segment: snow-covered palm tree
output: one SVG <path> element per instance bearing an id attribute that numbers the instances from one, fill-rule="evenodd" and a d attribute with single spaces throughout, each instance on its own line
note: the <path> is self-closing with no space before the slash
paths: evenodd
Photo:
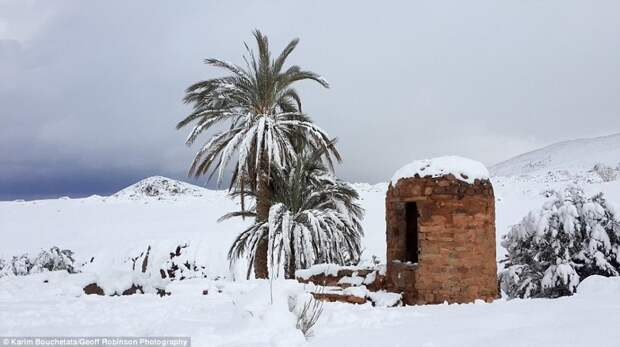
<path id="1" fill-rule="evenodd" d="M 363 234 L 361 223 L 364 211 L 357 203 L 358 193 L 347 184 L 334 178 L 321 159 L 322 151 L 304 151 L 289 168 L 277 172 L 274 181 L 275 188 L 268 220 L 258 220 L 240 234 L 234 242 L 229 252 L 229 257 L 232 262 L 247 254 L 252 259 L 260 240 L 267 236 L 268 244 L 268 260 L 270 269 L 280 269 L 282 265 L 286 278 L 293 278 L 296 269 L 303 269 L 317 263 L 333 263 L 345 265 L 358 262 L 361 250 L 360 241 Z M 221 219 L 253 213 L 241 211 L 228 214 Z"/>
<path id="2" fill-rule="evenodd" d="M 233 169 L 229 188 L 240 190 L 243 210 L 245 193 L 252 193 L 256 198 L 256 219 L 264 222 L 268 216 L 272 191 L 271 174 L 274 169 L 285 170 L 295 159 L 300 148 L 326 149 L 325 158 L 331 165 L 332 157 L 339 161 L 340 157 L 328 135 L 313 123 L 308 116 L 302 113 L 301 98 L 292 85 L 298 81 L 311 80 L 328 89 L 328 83 L 316 73 L 304 70 L 295 65 L 285 68 L 285 61 L 298 44 L 298 39 L 292 40 L 277 58 L 271 59 L 267 37 L 257 30 L 253 32 L 258 48 L 257 54 L 246 45 L 245 67 L 216 59 L 206 59 L 206 64 L 225 69 L 230 75 L 198 82 L 187 88 L 184 101 L 193 105 L 193 111 L 177 125 L 177 130 L 193 122 L 194 126 L 185 143 L 191 145 L 201 133 L 223 123 L 227 124 L 224 130 L 212 136 L 198 151 L 189 170 L 189 175 L 200 176 L 211 171 L 210 178 L 217 174 L 219 183 L 226 168 Z M 255 268 L 256 278 L 267 278 L 267 246 L 265 241 L 260 241 L 258 247 Z"/>

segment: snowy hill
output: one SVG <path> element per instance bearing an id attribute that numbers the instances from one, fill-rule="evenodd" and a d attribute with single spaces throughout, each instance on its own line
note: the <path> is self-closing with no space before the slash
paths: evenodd
<path id="1" fill-rule="evenodd" d="M 620 134 L 594 138 L 573 140 L 561 142 L 509 159 L 492 167 L 490 171 L 493 176 L 525 176 L 529 179 L 548 182 L 553 181 L 600 182 L 613 180 L 620 176 Z"/>
<path id="2" fill-rule="evenodd" d="M 198 186 L 161 176 L 153 176 L 142 180 L 114 194 L 113 197 L 119 198 L 140 199 L 144 198 L 159 199 L 172 199 L 184 196 L 193 196 L 197 197 L 205 195 L 206 189 Z"/>

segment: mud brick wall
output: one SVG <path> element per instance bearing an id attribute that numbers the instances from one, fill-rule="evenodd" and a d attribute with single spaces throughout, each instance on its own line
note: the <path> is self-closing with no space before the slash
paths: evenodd
<path id="1" fill-rule="evenodd" d="M 403 297 L 406 304 L 421 304 L 449 302 L 454 303 L 464 303 L 480 299 L 490 301 L 497 297 L 495 223 L 495 204 L 492 184 L 487 180 L 476 180 L 473 185 L 456 179 L 451 175 L 436 178 L 426 177 L 414 177 L 399 180 L 395 186 L 390 185 L 386 196 L 387 248 L 387 267 L 386 284 L 388 291 L 403 292 Z M 407 228 L 406 205 L 409 201 L 417 204 L 418 258 L 417 264 L 403 262 L 407 257 Z"/>

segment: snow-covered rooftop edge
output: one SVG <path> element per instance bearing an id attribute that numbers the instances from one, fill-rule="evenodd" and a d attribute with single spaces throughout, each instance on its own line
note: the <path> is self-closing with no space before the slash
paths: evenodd
<path id="1" fill-rule="evenodd" d="M 417 175 L 424 177 L 428 176 L 433 177 L 437 177 L 446 176 L 451 174 L 457 179 L 468 183 L 473 184 L 476 179 L 489 179 L 489 172 L 485 165 L 477 161 L 459 156 L 443 156 L 430 159 L 417 160 L 402 167 L 394 174 L 391 180 L 392 185 L 395 185 L 399 179 L 413 177 Z"/>

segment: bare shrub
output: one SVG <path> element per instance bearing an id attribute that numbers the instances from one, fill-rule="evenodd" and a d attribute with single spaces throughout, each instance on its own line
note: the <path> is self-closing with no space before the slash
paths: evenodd
<path id="1" fill-rule="evenodd" d="M 318 321 L 323 312 L 323 302 L 314 298 L 311 294 L 308 299 L 304 303 L 303 308 L 299 311 L 295 310 L 297 317 L 297 321 L 296 326 L 304 335 L 307 339 L 312 337 L 313 333 L 312 329 Z"/>

